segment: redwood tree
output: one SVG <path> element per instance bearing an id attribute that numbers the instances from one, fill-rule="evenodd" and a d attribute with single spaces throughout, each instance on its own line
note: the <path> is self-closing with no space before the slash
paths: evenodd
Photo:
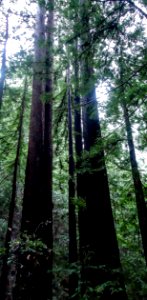
<path id="1" fill-rule="evenodd" d="M 94 299 L 99 295 L 100 299 L 127 299 L 121 272 L 121 268 L 118 245 L 117 241 L 112 212 L 109 188 L 108 179 L 103 148 L 100 124 L 98 112 L 98 104 L 97 104 L 95 87 L 93 81 L 92 53 L 86 51 L 87 40 L 90 41 L 90 36 L 88 31 L 89 25 L 89 18 L 88 13 L 89 1 L 82 1 L 81 8 L 81 21 L 86 33 L 82 38 L 82 50 L 86 55 L 83 54 L 82 67 L 83 86 L 85 90 L 83 99 L 84 103 L 83 112 L 84 119 L 83 120 L 84 147 L 87 164 L 85 170 L 85 197 L 87 213 L 87 225 L 86 229 L 87 239 L 87 244 L 85 250 L 86 254 L 85 259 L 85 265 L 84 276 L 85 286 L 92 287 L 91 297 Z M 99 284 L 102 288 L 102 291 L 99 290 Z M 112 293 L 112 286 L 114 290 Z"/>
<path id="2" fill-rule="evenodd" d="M 43 171 L 42 175 L 43 180 L 42 185 L 42 197 L 41 208 L 40 212 L 42 219 L 42 227 L 39 237 L 47 247 L 47 251 L 43 255 L 43 261 L 41 267 L 42 273 L 41 282 L 41 286 L 42 292 L 40 296 L 43 300 L 52 299 L 52 277 L 53 249 L 53 235 L 52 230 L 53 226 L 52 221 L 52 210 L 53 206 L 52 199 L 52 111 L 53 89 L 53 40 L 54 18 L 54 0 L 48 0 L 46 5 L 47 15 L 46 37 L 45 58 L 45 93 L 44 116 L 44 133 L 43 156 Z"/>
<path id="3" fill-rule="evenodd" d="M 31 114 L 30 127 L 29 145 L 26 172 L 22 216 L 22 223 L 21 230 L 22 242 L 20 252 L 19 265 L 21 264 L 23 268 L 18 268 L 18 278 L 15 296 L 19 299 L 41 299 L 46 300 L 52 298 L 52 212 L 52 106 L 53 72 L 52 68 L 53 64 L 52 52 L 53 36 L 53 1 L 48 1 L 46 4 L 40 3 L 37 16 L 36 25 L 35 55 L 33 85 L 32 106 Z M 31 246 L 27 248 L 27 241 L 29 240 L 34 250 L 30 250 Z M 45 17 L 47 21 L 47 25 L 45 28 Z"/>

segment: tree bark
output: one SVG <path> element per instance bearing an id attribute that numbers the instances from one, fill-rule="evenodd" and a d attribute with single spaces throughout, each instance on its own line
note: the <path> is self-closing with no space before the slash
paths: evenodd
<path id="1" fill-rule="evenodd" d="M 41 221 L 40 210 L 41 188 L 41 168 L 42 160 L 43 138 L 43 104 L 41 98 L 43 94 L 43 81 L 44 56 L 43 47 L 45 31 L 44 22 L 45 13 L 44 8 L 40 7 L 38 11 L 36 23 L 35 42 L 35 57 L 34 66 L 33 83 L 32 92 L 33 90 L 32 99 L 32 104 L 30 122 L 30 126 L 29 143 L 27 163 L 26 172 L 26 178 L 25 183 L 23 204 L 22 217 L 22 224 L 21 228 L 22 232 L 26 232 L 31 235 L 35 233 L 37 228 Z M 33 212 L 35 208 L 35 213 Z"/>
<path id="2" fill-rule="evenodd" d="M 83 54 L 82 70 L 83 82 L 83 90 L 85 87 L 84 104 L 83 110 L 84 112 L 83 130 L 84 138 L 84 146 L 87 162 L 85 173 L 85 198 L 87 210 L 87 240 L 85 264 L 84 276 L 85 284 L 85 289 L 89 286 L 93 292 L 89 292 L 92 299 L 97 299 L 99 294 L 100 299 L 109 299 L 114 300 L 119 299 L 123 300 L 128 298 L 127 297 L 121 272 L 121 266 L 118 246 L 114 224 L 110 196 L 107 172 L 105 164 L 105 160 L 103 148 L 100 124 L 98 112 L 98 106 L 93 79 L 92 56 L 89 50 L 87 54 L 86 41 L 90 42 L 90 36 L 89 33 L 83 37 L 82 44 L 82 50 L 86 55 Z M 88 8 L 88 1 L 82 1 L 81 14 L 81 23 L 87 28 L 89 27 Z M 100 285 L 104 287 L 102 292 L 98 292 L 98 288 Z M 112 294 L 112 287 L 115 287 L 115 292 Z"/>
<path id="3" fill-rule="evenodd" d="M 34 68 L 32 94 L 32 102 L 30 122 L 29 144 L 25 180 L 24 194 L 22 212 L 21 233 L 20 253 L 18 253 L 18 259 L 17 282 L 14 294 L 14 299 L 28 300 L 29 299 L 33 300 L 42 299 L 42 290 L 39 289 L 42 276 L 41 267 L 43 258 L 42 254 L 44 250 L 43 246 L 40 252 L 37 251 L 37 248 L 30 252 L 30 247 L 27 247 L 27 240 L 30 240 L 31 244 L 35 243 L 35 240 L 41 239 L 41 231 L 44 220 L 44 216 L 42 214 L 42 175 L 43 153 L 43 115 L 44 113 L 42 100 L 43 92 L 44 60 L 44 51 L 45 27 L 44 23 L 45 19 L 45 7 L 40 6 L 37 13 L 35 37 L 35 51 Z"/>
<path id="4" fill-rule="evenodd" d="M 22 218 L 22 234 L 23 246 L 26 246 L 27 237 L 29 237 L 32 242 L 41 242 L 41 249 L 39 252 L 36 247 L 35 251 L 26 251 L 24 255 L 20 255 L 20 261 L 23 267 L 18 272 L 20 284 L 17 299 L 46 300 L 52 300 L 52 264 L 53 254 L 52 249 L 53 245 L 52 226 L 52 140 L 52 110 L 53 76 L 53 1 L 49 0 L 46 4 L 46 9 L 42 6 L 39 7 L 36 32 L 35 59 L 33 86 L 32 107 L 30 129 L 29 145 L 24 196 Z M 47 21 L 46 30 L 45 32 L 45 16 Z"/>
<path id="5" fill-rule="evenodd" d="M 44 137 L 43 172 L 43 185 L 42 214 L 44 217 L 44 226 L 43 231 L 40 237 L 45 245 L 47 245 L 48 251 L 46 254 L 46 258 L 44 266 L 44 272 L 43 276 L 41 280 L 42 290 L 43 295 L 41 299 L 46 300 L 52 300 L 52 275 L 53 253 L 53 226 L 52 221 L 53 223 L 52 211 L 53 207 L 52 198 L 52 158 L 53 154 L 52 145 L 52 115 L 53 83 L 53 40 L 54 18 L 54 2 L 55 1 L 51 0 L 47 2 L 47 10 L 48 8 L 47 17 L 46 44 L 45 63 L 45 100 L 44 113 L 45 111 L 44 120 Z M 41 298 L 37 298 L 38 300 Z"/>

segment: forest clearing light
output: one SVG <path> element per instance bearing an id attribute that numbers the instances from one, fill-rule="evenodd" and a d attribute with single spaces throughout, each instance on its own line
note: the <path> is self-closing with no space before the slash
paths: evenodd
<path id="1" fill-rule="evenodd" d="M 32 3 L 28 5 L 28 1 L 26 0 L 20 1 L 22 0 L 17 0 L 17 2 L 14 7 L 14 5 L 13 1 L 9 0 L 5 0 L 4 5 L 4 11 L 0 11 L 0 16 L 1 24 L 5 24 L 6 15 L 8 14 L 9 18 L 8 20 L 9 28 L 9 37 L 7 43 L 7 60 L 12 57 L 16 55 L 21 49 L 28 51 L 31 47 L 32 49 L 33 41 L 32 37 L 34 32 L 34 28 L 30 29 L 30 24 L 33 27 L 34 20 L 30 19 L 30 18 L 24 22 L 22 19 L 23 19 L 23 12 L 24 12 L 29 15 L 33 13 L 34 18 L 35 18 L 36 10 L 37 6 L 36 3 Z M 3 45 L 1 43 L 0 47 L 0 51 L 2 51 L 2 47 Z M 5 30 L 5 28 L 2 29 Z M 29 24 L 29 29 L 28 27 Z"/>

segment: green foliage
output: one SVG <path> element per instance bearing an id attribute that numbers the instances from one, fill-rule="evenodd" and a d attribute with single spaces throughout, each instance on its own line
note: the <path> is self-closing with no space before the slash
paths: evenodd
<path id="1" fill-rule="evenodd" d="M 19 240 L 19 245 L 21 246 L 19 246 L 21 250 L 21 254 L 29 253 L 31 256 L 31 253 L 34 253 L 42 255 L 44 254 L 44 250 L 47 250 L 47 246 L 39 239 L 35 238 L 33 238 L 30 236 L 24 234 L 22 238 L 22 239 Z M 18 241 L 14 241 L 17 242 L 18 244 Z"/>
<path id="2" fill-rule="evenodd" d="M 86 204 L 85 199 L 84 199 L 80 197 L 75 197 L 71 199 L 73 204 L 78 208 L 79 211 L 80 209 L 81 208 L 86 208 Z"/>

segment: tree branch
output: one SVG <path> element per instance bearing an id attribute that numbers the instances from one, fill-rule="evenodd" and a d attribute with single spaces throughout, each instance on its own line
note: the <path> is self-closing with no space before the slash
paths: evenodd
<path id="1" fill-rule="evenodd" d="M 141 14 L 147 18 L 147 14 L 140 8 L 131 0 L 125 0 L 125 1 L 138 10 Z"/>
<path id="2" fill-rule="evenodd" d="M 117 1 L 122 2 L 126 2 L 138 10 L 143 16 L 147 18 L 147 14 L 140 8 L 131 0 L 97 0 L 97 2 L 104 3 L 109 2 L 113 2 L 111 1 L 115 2 L 119 2 Z"/>

